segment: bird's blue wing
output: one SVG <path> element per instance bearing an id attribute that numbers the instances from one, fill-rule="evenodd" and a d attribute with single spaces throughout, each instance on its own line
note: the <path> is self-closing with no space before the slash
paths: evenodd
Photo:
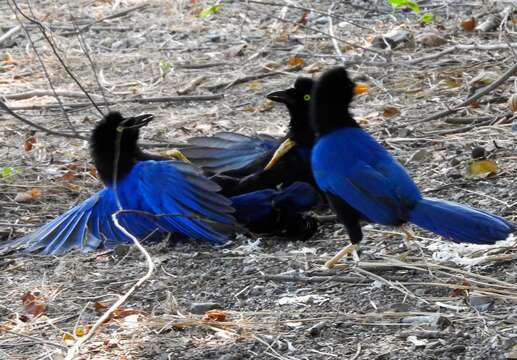
<path id="1" fill-rule="evenodd" d="M 280 140 L 267 135 L 259 135 L 255 137 L 251 137 L 229 132 L 221 132 L 209 137 L 195 137 L 188 140 L 190 145 L 182 149 L 182 152 L 195 164 L 203 168 L 204 171 L 217 174 L 232 171 L 240 171 L 246 176 L 246 169 L 255 166 L 266 165 L 276 149 L 280 144 Z"/>
<path id="2" fill-rule="evenodd" d="M 162 216 L 156 219 L 156 223 L 165 231 L 182 234 L 191 238 L 204 240 L 214 243 L 224 243 L 227 239 L 227 235 L 234 231 L 235 220 L 231 214 L 234 210 L 231 205 L 231 201 L 218 193 L 220 186 L 203 176 L 201 170 L 190 164 L 177 161 L 145 161 L 136 164 L 131 174 L 126 178 L 125 182 L 138 184 L 138 188 L 134 193 L 132 189 L 119 188 L 119 196 L 124 199 L 124 208 L 129 210 L 133 208 L 150 212 L 154 214 L 169 214 L 173 216 Z"/>
<path id="3" fill-rule="evenodd" d="M 312 156 L 313 171 L 319 187 L 339 197 L 362 214 L 366 218 L 374 222 L 387 225 L 392 225 L 407 219 L 409 210 L 421 197 L 418 189 L 402 166 L 379 144 L 370 136 L 360 129 L 343 129 L 322 137 L 314 148 Z"/>

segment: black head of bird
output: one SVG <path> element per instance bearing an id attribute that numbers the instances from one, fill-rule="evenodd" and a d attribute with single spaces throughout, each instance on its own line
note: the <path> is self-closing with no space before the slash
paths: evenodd
<path id="1" fill-rule="evenodd" d="M 348 110 L 355 94 L 359 94 L 367 91 L 366 85 L 354 83 L 350 78 L 347 71 L 344 67 L 337 67 L 324 72 L 316 82 L 312 93 L 311 112 L 312 125 L 316 134 L 322 135 L 342 127 L 358 127 L 357 122 L 353 119 Z"/>
<path id="2" fill-rule="evenodd" d="M 311 95 L 314 84 L 314 80 L 304 77 L 299 77 L 295 82 L 294 87 L 284 90 L 274 92 L 267 95 L 268 99 L 285 104 L 290 114 L 290 118 L 289 129 L 287 137 L 293 140 L 298 144 L 308 146 L 312 146 L 315 137 L 310 124 L 309 112 L 311 100 Z"/>
<path id="3" fill-rule="evenodd" d="M 133 117 L 125 118 L 118 112 L 110 112 L 96 125 L 92 133 L 90 140 L 91 153 L 100 178 L 107 185 L 113 184 L 115 163 L 118 154 L 118 165 L 116 173 L 117 180 L 122 180 L 131 170 L 137 159 L 137 153 L 139 153 L 138 141 L 140 128 L 146 125 L 153 119 L 153 115 L 145 114 Z"/>

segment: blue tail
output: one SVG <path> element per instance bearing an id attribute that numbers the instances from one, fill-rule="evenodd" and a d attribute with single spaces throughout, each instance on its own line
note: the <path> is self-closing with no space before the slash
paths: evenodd
<path id="1" fill-rule="evenodd" d="M 234 216 L 240 223 L 246 225 L 261 221 L 272 215 L 275 209 L 287 210 L 293 213 L 303 212 L 308 210 L 318 202 L 319 198 L 317 193 L 308 183 L 296 182 L 285 189 L 279 190 L 265 189 L 231 197 L 233 207 L 235 208 Z"/>
<path id="2" fill-rule="evenodd" d="M 476 209 L 443 200 L 428 198 L 423 198 L 411 212 L 409 217 L 409 221 L 414 224 L 425 229 L 447 238 L 455 242 L 462 242 L 478 244 L 493 244 L 497 241 L 506 239 L 511 233 L 516 231 L 516 226 L 510 222 L 501 217 Z"/>

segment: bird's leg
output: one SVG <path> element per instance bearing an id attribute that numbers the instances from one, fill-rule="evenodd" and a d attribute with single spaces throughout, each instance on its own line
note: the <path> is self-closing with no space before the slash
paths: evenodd
<path id="1" fill-rule="evenodd" d="M 163 155 L 171 159 L 171 160 L 175 160 L 182 161 L 187 163 L 191 163 L 191 161 L 178 149 L 172 149 L 164 152 Z"/>
<path id="2" fill-rule="evenodd" d="M 407 225 L 403 224 L 402 226 L 401 224 L 401 230 L 403 234 L 403 238 L 405 245 L 408 250 L 411 250 L 411 242 L 415 237 L 415 236 L 411 229 Z"/>
<path id="3" fill-rule="evenodd" d="M 335 267 L 336 263 L 345 256 L 351 254 L 355 262 L 359 262 L 360 260 L 358 253 L 359 245 L 357 244 L 350 244 L 346 246 L 329 260 L 325 263 L 325 267 L 329 269 Z"/>

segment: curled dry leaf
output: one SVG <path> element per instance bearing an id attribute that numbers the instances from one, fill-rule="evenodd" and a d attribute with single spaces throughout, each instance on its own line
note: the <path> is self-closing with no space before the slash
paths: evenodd
<path id="1" fill-rule="evenodd" d="M 473 17 L 470 18 L 465 20 L 461 22 L 461 27 L 466 31 L 470 31 L 468 32 L 474 31 L 474 30 L 476 26 L 476 19 Z"/>
<path id="2" fill-rule="evenodd" d="M 513 112 L 517 112 L 517 93 L 511 95 L 508 101 L 508 105 L 511 111 Z"/>
<path id="3" fill-rule="evenodd" d="M 36 144 L 36 139 L 32 136 L 28 138 L 27 138 L 24 143 L 24 150 L 27 152 L 31 151 L 33 149 L 35 142 Z"/>
<path id="4" fill-rule="evenodd" d="M 14 199 L 16 202 L 25 203 L 31 203 L 36 201 L 40 199 L 42 195 L 42 193 L 41 189 L 36 188 L 32 188 L 31 190 L 25 192 L 19 193 L 17 193 Z"/>
<path id="5" fill-rule="evenodd" d="M 39 297 L 35 295 L 31 292 L 29 291 L 22 296 L 22 301 L 25 307 L 25 310 L 29 313 L 35 317 L 36 317 L 44 313 L 46 309 L 46 305 L 38 301 Z"/>
<path id="6" fill-rule="evenodd" d="M 57 180 L 64 181 L 71 181 L 77 178 L 76 174 L 72 171 L 68 171 L 62 176 L 57 178 Z"/>
<path id="7" fill-rule="evenodd" d="M 203 320 L 206 321 L 225 321 L 226 317 L 226 315 L 224 311 L 223 310 L 213 309 L 215 310 L 211 310 L 207 311 L 203 317 Z"/>

